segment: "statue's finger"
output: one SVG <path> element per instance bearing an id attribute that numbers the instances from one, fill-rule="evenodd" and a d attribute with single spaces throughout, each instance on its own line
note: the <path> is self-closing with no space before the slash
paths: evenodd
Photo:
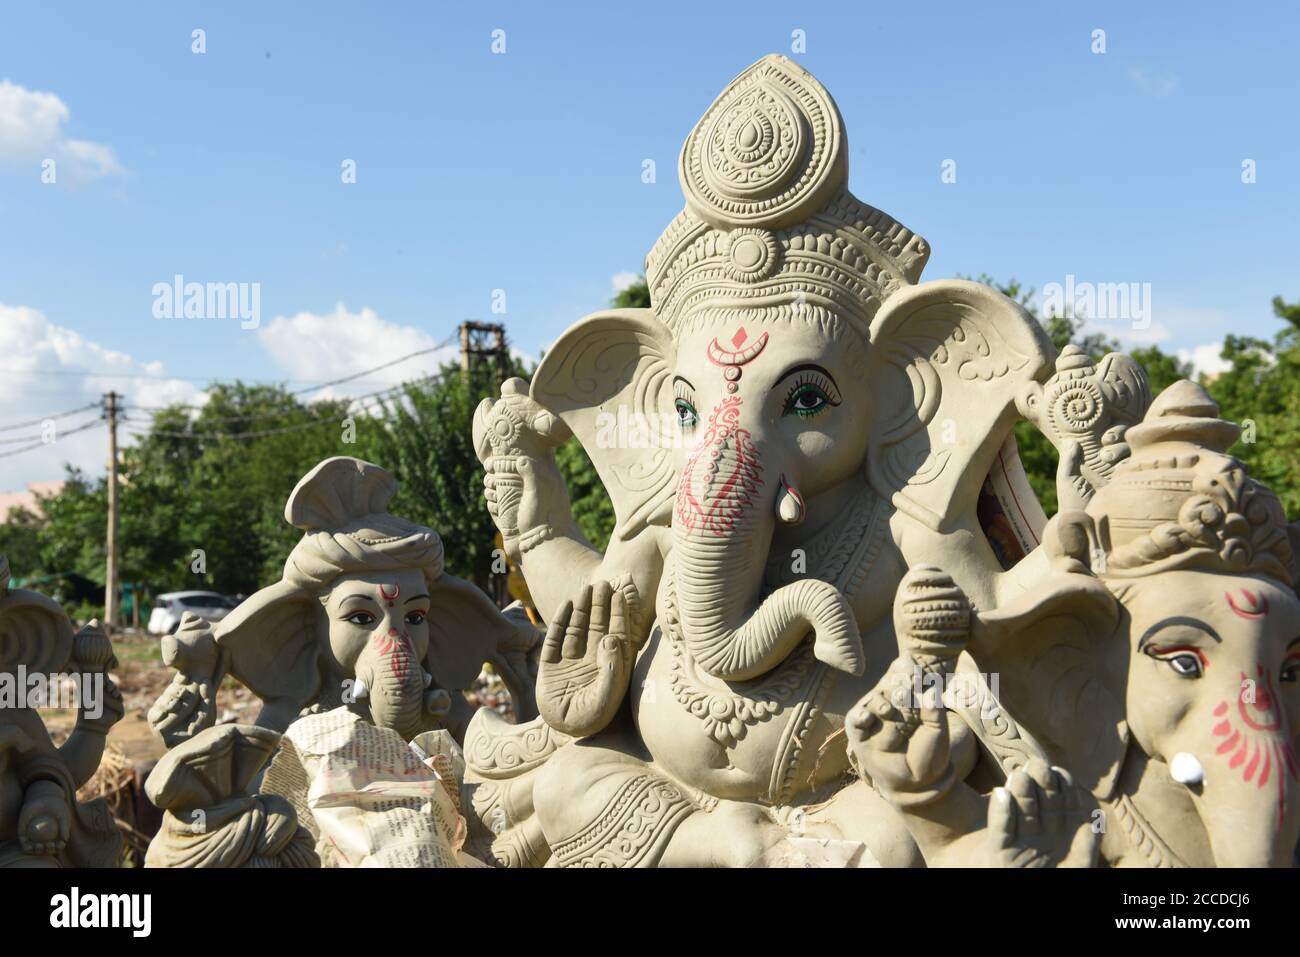
<path id="1" fill-rule="evenodd" d="M 1040 799 L 1040 819 L 1045 829 L 1057 830 L 1065 826 L 1066 796 L 1060 779 L 1052 767 L 1040 758 L 1033 758 L 1027 764 L 1025 770 L 1038 786 Z"/>
<path id="2" fill-rule="evenodd" d="M 561 645 L 572 609 L 572 602 L 566 601 L 552 618 L 548 626 L 541 653 L 541 660 L 546 663 L 553 664 L 560 662 L 562 658 Z"/>
<path id="3" fill-rule="evenodd" d="M 608 630 L 608 634 L 623 640 L 627 638 L 627 599 L 622 589 L 616 588 L 612 592 Z"/>
<path id="4" fill-rule="evenodd" d="M 564 658 L 581 658 L 585 656 L 587 631 L 589 623 L 589 611 L 591 606 L 592 590 L 591 585 L 586 585 L 573 606 L 573 610 L 566 633 L 563 649 Z"/>
<path id="5" fill-rule="evenodd" d="M 1041 825 L 1039 793 L 1037 784 L 1023 768 L 1015 771 L 1008 777 L 1006 787 L 1017 807 L 1020 829 L 1027 835 L 1035 835 L 1039 833 Z"/>
<path id="6" fill-rule="evenodd" d="M 1095 863 L 1100 844 L 1100 835 L 1088 825 L 1084 824 L 1078 827 L 1066 856 L 1058 866 L 1066 868 L 1091 868 Z"/>
<path id="7" fill-rule="evenodd" d="M 987 818 L 987 828 L 994 847 L 1001 850 L 1011 849 L 1016 843 L 1016 809 L 1010 793 L 1005 787 L 995 787 L 990 797 Z"/>
<path id="8" fill-rule="evenodd" d="M 591 637 L 598 638 L 606 633 L 610 618 L 610 604 L 613 591 L 608 581 L 601 580 L 592 585 L 591 602 L 591 617 L 589 631 Z"/>

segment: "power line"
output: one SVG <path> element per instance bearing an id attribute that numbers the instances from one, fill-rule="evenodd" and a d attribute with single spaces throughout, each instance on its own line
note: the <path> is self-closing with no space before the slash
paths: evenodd
<path id="1" fill-rule="evenodd" d="M 168 430 L 128 430 L 132 435 L 178 438 L 193 440 L 250 439 L 304 430 L 335 419 L 332 415 L 314 416 L 310 421 L 273 429 L 264 429 L 241 433 L 216 432 L 202 433 Z M 447 347 L 456 336 L 451 336 L 431 347 L 415 351 L 366 370 L 312 386 L 288 392 L 292 397 L 352 381 L 416 357 L 436 352 Z M 439 379 L 441 374 L 434 374 L 413 380 L 367 395 L 348 399 L 349 404 L 379 397 L 394 398 L 408 387 Z M 78 409 L 4 427 L 1 432 L 43 423 L 53 418 L 61 418 L 78 412 L 102 407 L 98 402 Z M 287 411 L 283 413 L 258 413 L 241 416 L 220 417 L 211 421 L 255 421 L 294 413 Z M 0 458 L 6 458 L 53 444 L 43 439 L 17 449 L 0 453 Z M 102 420 L 93 420 L 56 436 L 62 438 L 103 424 Z M 387 398 L 380 398 L 379 402 L 357 409 L 356 412 L 367 412 L 383 405 Z M 117 376 L 121 377 L 149 379 L 186 378 L 178 376 Z M 200 410 L 201 406 L 176 405 L 162 408 Z M 11 440 L 0 440 L 7 444 L 35 436 L 29 436 Z M 141 411 L 150 411 L 142 407 L 135 407 Z"/>
<path id="2" fill-rule="evenodd" d="M 380 396 L 395 396 L 408 388 L 435 383 L 442 378 L 441 372 L 411 380 L 374 392 L 353 397 L 339 397 L 338 401 L 357 402 Z M 303 413 L 303 408 L 296 408 L 266 412 L 237 415 L 204 417 L 205 423 L 238 422 L 258 421 L 285 417 Z M 152 415 L 164 411 L 182 410 L 201 411 L 205 406 L 179 405 L 156 407 L 133 405 L 128 407 L 128 411 L 137 411 Z M 315 400 L 320 402 L 333 400 Z"/>
<path id="3" fill-rule="evenodd" d="M 57 439 L 62 439 L 85 430 L 103 425 L 103 420 L 97 419 L 58 434 Z M 0 458 L 6 458 L 53 444 L 53 442 L 39 441 L 30 445 L 11 451 L 0 453 Z"/>
<path id="4" fill-rule="evenodd" d="M 54 414 L 23 422 L 0 426 L 0 432 L 6 432 L 36 425 L 42 425 L 47 421 L 59 419 L 88 410 L 100 408 L 100 403 L 95 402 L 78 408 Z"/>
<path id="5" fill-rule="evenodd" d="M 441 342 L 429 348 L 419 350 L 364 371 L 323 383 L 319 385 L 290 392 L 291 396 L 326 388 L 330 386 L 341 384 L 393 366 L 412 358 L 436 352 L 448 346 L 457 336 L 449 336 Z"/>
<path id="6" fill-rule="evenodd" d="M 42 377 L 57 376 L 136 380 L 141 381 L 161 381 L 178 380 L 219 384 L 240 381 L 251 383 L 278 384 L 302 380 L 268 379 L 243 379 L 233 380 L 220 376 L 203 376 L 172 374 L 116 373 L 81 370 L 11 369 L 0 367 L 0 373 L 7 375 L 38 375 Z M 294 395 L 314 391 L 357 379 L 374 372 L 383 370 L 406 360 L 438 351 L 449 346 L 455 339 L 454 334 L 431 347 L 413 352 L 367 370 L 326 382 L 307 386 L 289 393 Z M 96 403 L 88 407 L 100 407 Z"/>

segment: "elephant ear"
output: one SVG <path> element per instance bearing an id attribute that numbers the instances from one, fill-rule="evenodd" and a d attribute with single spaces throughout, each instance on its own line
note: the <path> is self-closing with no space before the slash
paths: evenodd
<path id="1" fill-rule="evenodd" d="M 39 593 L 22 589 L 8 589 L 6 580 L 6 588 L 0 592 L 0 670 L 12 674 L 21 664 L 30 673 L 48 674 L 62 670 L 68 662 L 72 651 L 74 636 L 72 623 L 59 603 Z"/>
<path id="2" fill-rule="evenodd" d="M 1111 797 L 1126 753 L 1129 735 L 1125 712 L 1127 640 L 1121 633 L 1120 605 L 1105 586 L 1091 574 L 1054 572 L 1020 597 L 995 610 L 976 614 L 969 651 L 982 673 L 996 677 L 995 693 L 1004 708 L 1048 753 L 1053 763 L 1069 769 L 1078 784 L 1102 799 Z"/>
<path id="3" fill-rule="evenodd" d="M 873 319 L 870 332 L 873 391 L 883 405 L 872 412 L 867 471 L 872 487 L 901 510 L 934 530 L 947 531 L 958 517 L 973 515 L 980 488 L 1016 418 L 1015 397 L 1024 385 L 1051 373 L 1053 348 L 1043 329 L 1021 306 L 984 284 L 962 280 L 941 280 L 908 287 L 893 294 Z"/>
<path id="4" fill-rule="evenodd" d="M 303 708 L 319 699 L 322 689 L 322 677 L 326 650 L 321 636 L 324 629 L 324 613 L 319 601 L 289 583 L 281 581 L 254 594 L 214 627 L 216 642 L 225 653 L 229 672 L 264 701 L 264 714 L 276 716 L 275 725 L 286 715 L 292 720 Z"/>
<path id="5" fill-rule="evenodd" d="M 651 524 L 665 526 L 670 524 L 675 474 L 672 456 L 675 434 L 669 431 L 675 421 L 671 380 L 675 351 L 672 335 L 651 309 L 618 309 L 591 314 L 571 326 L 551 348 L 534 374 L 529 395 L 537 402 L 560 417 L 579 440 L 593 462 L 611 500 L 616 516 L 615 538 L 627 539 Z"/>
<path id="6" fill-rule="evenodd" d="M 507 618 L 483 591 L 469 581 L 444 573 L 430 587 L 430 644 L 425 662 L 438 687 L 448 691 L 469 689 L 482 670 L 483 664 L 501 653 L 529 650 L 538 643 L 539 636 L 535 627 Z"/>

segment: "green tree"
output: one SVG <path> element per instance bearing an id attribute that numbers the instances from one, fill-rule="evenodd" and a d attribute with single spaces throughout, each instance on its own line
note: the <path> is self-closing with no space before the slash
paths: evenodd
<path id="1" fill-rule="evenodd" d="M 401 487 L 392 509 L 394 513 L 436 529 L 444 541 L 447 569 L 493 593 L 496 529 L 487 510 L 483 493 L 482 470 L 473 445 L 472 431 L 473 415 L 482 399 L 498 395 L 495 373 L 486 366 L 475 366 L 467 377 L 458 365 L 448 364 L 430 381 L 407 384 L 399 399 L 389 403 L 379 414 L 358 424 L 357 454 L 394 472 Z M 511 372 L 526 377 L 531 370 L 515 362 Z"/>
<path id="2" fill-rule="evenodd" d="M 1300 302 L 1288 302 L 1279 296 L 1272 300 L 1273 314 L 1284 323 L 1272 340 L 1233 335 L 1227 336 L 1220 356 L 1230 364 L 1228 370 L 1207 380 L 1207 389 L 1219 405 L 1223 417 L 1243 424 L 1243 437 L 1231 451 L 1248 465 L 1252 475 L 1270 486 L 1280 497 L 1290 519 L 1300 518 Z"/>
<path id="3" fill-rule="evenodd" d="M 191 421 L 182 407 L 160 411 L 138 443 L 124 449 L 121 526 L 123 580 L 149 582 L 157 590 L 207 588 L 226 593 L 248 594 L 279 576 L 287 552 L 302 534 L 283 520 L 283 508 L 289 493 L 302 475 L 324 457 L 353 453 L 346 431 L 348 401 L 328 400 L 307 405 L 278 386 L 235 384 L 213 386 L 207 401 Z"/>
<path id="4" fill-rule="evenodd" d="M 636 281 L 619 291 L 611 301 L 611 305 L 616 308 L 649 308 L 651 304 L 650 294 L 645 277 L 643 276 Z"/>
<path id="5" fill-rule="evenodd" d="M 14 577 L 22 578 L 42 569 L 40 532 L 42 520 L 26 508 L 15 507 L 10 509 L 4 523 L 0 524 L 0 555 L 9 558 L 11 572 Z"/>

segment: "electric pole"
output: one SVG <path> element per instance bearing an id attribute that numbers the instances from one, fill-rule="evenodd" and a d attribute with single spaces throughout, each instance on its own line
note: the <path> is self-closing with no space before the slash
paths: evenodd
<path id="1" fill-rule="evenodd" d="M 109 448 L 107 498 L 108 515 L 106 545 L 105 630 L 110 635 L 117 625 L 118 599 L 118 469 L 117 430 L 120 395 L 111 391 L 104 396 L 105 417 L 108 423 Z"/>

